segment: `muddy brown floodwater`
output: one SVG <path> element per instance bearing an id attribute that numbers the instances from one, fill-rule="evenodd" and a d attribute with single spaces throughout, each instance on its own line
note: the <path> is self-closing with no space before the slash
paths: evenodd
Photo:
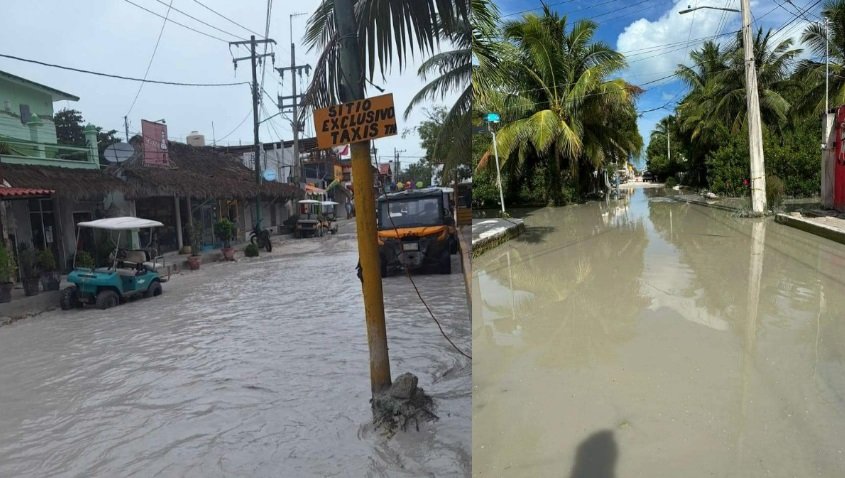
<path id="1" fill-rule="evenodd" d="M 845 475 L 845 246 L 766 220 L 739 219 L 723 211 L 672 202 L 659 190 L 635 190 L 623 200 L 525 212 L 527 232 L 473 261 L 473 475 L 495 477 L 756 477 L 771 476 L 828 477 Z"/>
<path id="2" fill-rule="evenodd" d="M 384 280 L 392 375 L 408 371 L 417 374 L 421 385 L 437 401 L 440 420 L 389 438 L 371 428 L 368 356 L 360 286 L 354 270 L 357 260 L 353 233 L 322 239 L 307 239 L 279 246 L 256 261 L 203 267 L 204 275 L 183 274 L 166 285 L 163 297 L 137 301 L 106 311 L 55 311 L 0 328 L 0 477 L 147 477 L 468 476 L 470 472 L 471 373 L 469 360 L 451 351 L 403 276 Z M 470 325 L 461 273 L 416 277 L 418 286 L 454 340 L 466 349 L 470 344 Z"/>

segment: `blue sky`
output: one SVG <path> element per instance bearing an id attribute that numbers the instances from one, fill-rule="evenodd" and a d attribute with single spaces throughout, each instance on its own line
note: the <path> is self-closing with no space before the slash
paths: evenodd
<path id="1" fill-rule="evenodd" d="M 721 33 L 737 31 L 741 27 L 740 14 L 713 10 L 701 10 L 681 16 L 678 12 L 689 7 L 708 6 L 740 9 L 738 0 L 546 0 L 552 9 L 573 19 L 589 18 L 599 24 L 597 38 L 626 54 L 630 66 L 620 75 L 631 83 L 640 85 L 647 90 L 638 100 L 637 108 L 642 114 L 638 122 L 641 134 L 646 142 L 655 124 L 672 110 L 674 103 L 684 97 L 686 86 L 675 78 L 660 79 L 673 74 L 678 64 L 688 62 L 690 50 L 698 48 L 705 38 Z M 801 33 L 810 21 L 818 21 L 823 2 L 810 0 L 752 0 L 751 9 L 756 27 L 779 29 L 778 39 L 793 38 L 797 43 Z M 527 9 L 539 13 L 542 5 L 539 0 L 495 0 L 504 20 L 518 19 Z M 726 35 L 716 39 L 724 43 L 734 40 L 734 35 Z M 807 11 L 802 17 L 797 14 Z"/>

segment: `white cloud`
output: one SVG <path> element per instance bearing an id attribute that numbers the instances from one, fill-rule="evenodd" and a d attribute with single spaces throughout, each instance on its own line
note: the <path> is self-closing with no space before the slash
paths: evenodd
<path id="1" fill-rule="evenodd" d="M 714 10 L 700 10 L 682 15 L 678 12 L 689 7 L 691 0 L 677 0 L 668 11 L 656 20 L 638 19 L 627 26 L 619 35 L 617 41 L 617 50 L 625 54 L 629 64 L 625 78 L 635 83 L 642 84 L 670 75 L 676 70 L 678 64 L 685 64 L 689 62 L 689 51 L 699 47 L 704 40 L 695 40 L 707 37 L 711 37 L 718 31 L 727 32 L 739 27 L 739 14 Z M 661 84 L 670 82 L 674 79 L 670 78 L 652 84 Z M 730 36 L 719 37 L 723 42 L 732 40 Z"/>

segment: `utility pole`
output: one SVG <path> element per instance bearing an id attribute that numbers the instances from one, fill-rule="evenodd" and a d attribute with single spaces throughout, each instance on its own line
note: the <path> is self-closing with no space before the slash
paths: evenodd
<path id="1" fill-rule="evenodd" d="M 301 125 L 299 112 L 300 100 L 305 96 L 297 93 L 297 89 L 296 80 L 297 74 L 301 76 L 304 70 L 307 75 L 312 67 L 308 64 L 304 65 L 296 65 L 295 54 L 295 44 L 293 38 L 293 32 L 292 19 L 297 16 L 308 15 L 304 13 L 294 13 L 289 16 L 291 41 L 290 45 L 291 51 L 291 62 L 290 67 L 276 68 L 283 80 L 285 71 L 291 71 L 291 78 L 292 96 L 279 96 L 279 109 L 282 110 L 287 107 L 284 103 L 287 99 L 291 99 L 292 115 L 291 123 L 293 138 L 293 156 L 294 166 L 297 170 L 296 175 L 301 185 L 304 189 L 305 177 L 304 170 L 300 156 L 299 145 L 299 136 Z"/>
<path id="2" fill-rule="evenodd" d="M 129 142 L 129 138 L 128 117 L 126 116 L 124 116 L 125 136 L 125 140 L 128 144 Z"/>
<path id="3" fill-rule="evenodd" d="M 506 214 L 501 177 L 499 160 L 495 130 L 492 125 L 493 122 L 488 120 L 488 127 L 492 135 L 492 139 L 497 175 L 497 184 L 500 196 L 501 211 L 503 215 Z M 498 122 L 498 114 L 496 117 L 496 122 Z"/>
<path id="4" fill-rule="evenodd" d="M 378 250 L 373 180 L 369 158 L 370 140 L 351 144 L 354 194 L 357 212 L 356 217 L 358 249 L 362 275 L 363 293 L 370 359 L 371 391 L 375 395 L 391 387 L 391 380 L 384 312 L 383 293 Z M 334 16 L 340 44 L 339 56 L 341 68 L 340 73 L 340 101 L 350 102 L 365 98 L 364 83 L 365 74 L 357 47 L 356 22 L 353 5 L 354 0 L 334 0 Z"/>
<path id="5" fill-rule="evenodd" d="M 751 27 L 751 16 L 749 0 L 741 0 L 742 28 L 745 65 L 748 126 L 752 197 L 752 212 L 756 215 L 763 215 L 766 210 L 766 183 L 759 100 L 754 49 Z"/>
<path id="6" fill-rule="evenodd" d="M 667 140 L 667 162 L 670 162 L 671 160 L 670 138 L 670 132 L 669 134 L 668 123 L 666 128 Z"/>
<path id="7" fill-rule="evenodd" d="M 260 43 L 277 43 L 271 39 L 257 40 L 253 34 L 248 41 L 229 42 L 229 46 L 250 45 L 250 56 L 232 59 L 236 69 L 238 61 L 249 59 L 251 63 L 252 83 L 252 94 L 254 129 L 254 152 L 255 176 L 257 185 L 255 202 L 256 206 L 256 227 L 260 226 L 261 218 L 260 192 L 261 176 L 261 172 L 260 155 L 262 146 L 260 142 L 259 135 L 258 102 L 259 103 L 260 94 L 256 69 L 257 61 L 264 57 L 270 56 L 275 60 L 274 53 L 256 54 L 256 45 Z"/>
<path id="8" fill-rule="evenodd" d="M 394 172 L 394 175 L 398 177 L 399 174 L 401 170 L 400 165 L 400 154 L 404 152 L 406 152 L 406 150 L 398 150 L 394 147 L 394 161 L 396 168 Z"/>

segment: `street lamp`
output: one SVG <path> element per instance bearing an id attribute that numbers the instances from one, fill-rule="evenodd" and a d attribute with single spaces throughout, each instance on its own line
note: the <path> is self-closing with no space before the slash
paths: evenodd
<path id="1" fill-rule="evenodd" d="M 742 28 L 744 55 L 745 60 L 744 64 L 746 79 L 746 92 L 749 138 L 749 145 L 752 191 L 752 212 L 756 215 L 764 215 L 766 208 L 766 184 L 760 113 L 759 99 L 755 61 L 751 28 L 751 18 L 749 0 L 741 0 Z M 706 6 L 701 6 L 680 11 L 679 14 L 684 14 L 701 9 L 710 9 L 737 12 L 739 10 Z"/>
<path id="2" fill-rule="evenodd" d="M 496 165 L 497 179 L 497 184 L 500 195 L 501 212 L 506 215 L 501 178 L 500 169 L 496 138 L 495 131 L 491 124 L 500 123 L 500 115 L 496 113 L 487 113 L 486 120 L 488 124 L 488 129 L 492 135 L 493 148 Z"/>

